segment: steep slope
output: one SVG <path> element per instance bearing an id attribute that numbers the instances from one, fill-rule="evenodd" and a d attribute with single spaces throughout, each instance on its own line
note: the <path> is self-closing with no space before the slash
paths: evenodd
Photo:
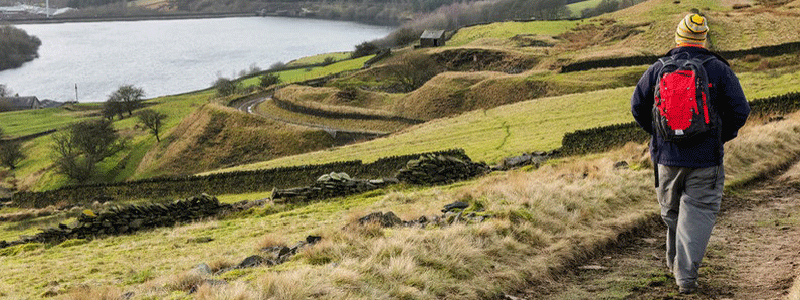
<path id="1" fill-rule="evenodd" d="M 279 157 L 322 149 L 333 145 L 333 140 L 330 135 L 321 130 L 285 124 L 246 114 L 233 109 L 212 104 L 207 104 L 187 117 L 164 139 L 164 143 L 153 148 L 145 155 L 136 172 L 139 178 L 170 174 L 191 174 L 240 163 L 267 160 Z"/>

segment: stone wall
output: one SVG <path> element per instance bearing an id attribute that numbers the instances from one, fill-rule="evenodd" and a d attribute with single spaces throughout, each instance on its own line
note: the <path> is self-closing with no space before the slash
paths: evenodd
<path id="1" fill-rule="evenodd" d="M 197 196 L 164 204 L 133 205 L 122 207 L 113 207 L 96 215 L 92 210 L 86 210 L 75 223 L 69 225 L 59 224 L 57 228 L 46 229 L 34 236 L 23 237 L 19 240 L 11 242 L 0 241 L 0 249 L 20 244 L 37 242 L 42 243 L 55 243 L 71 239 L 90 239 L 98 236 L 127 234 L 146 229 L 172 226 L 180 222 L 188 222 L 202 218 L 216 215 L 224 209 L 232 207 L 229 205 L 220 203 L 216 197 L 204 194 Z"/>

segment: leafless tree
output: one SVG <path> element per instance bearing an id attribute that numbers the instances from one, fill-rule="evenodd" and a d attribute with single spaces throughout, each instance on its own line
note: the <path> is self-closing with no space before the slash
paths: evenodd
<path id="1" fill-rule="evenodd" d="M 17 164 L 25 158 L 25 156 L 22 151 L 22 147 L 20 142 L 16 141 L 0 141 L 0 161 L 3 165 L 7 166 L 12 170 L 16 168 Z M 2 134 L 0 131 L 0 137 Z"/>
<path id="2" fill-rule="evenodd" d="M 128 117 L 132 115 L 132 111 L 141 106 L 141 102 L 142 102 L 145 95 L 142 88 L 135 87 L 132 85 L 123 85 L 116 91 L 109 96 L 108 102 L 114 103 L 118 103 L 120 108 L 124 111 L 128 113 Z"/>
<path id="3" fill-rule="evenodd" d="M 96 121 L 86 121 L 74 124 L 67 129 L 53 135 L 54 145 L 52 146 L 54 163 L 56 167 L 56 171 L 80 182 L 86 182 L 95 172 L 95 164 L 125 148 L 125 141 L 120 139 L 109 120 L 98 120 Z"/>
<path id="4" fill-rule="evenodd" d="M 167 115 L 150 109 L 146 109 L 138 113 L 139 122 L 145 126 L 156 138 L 158 143 L 160 141 L 159 132 L 161 131 L 163 120 L 167 118 Z"/>

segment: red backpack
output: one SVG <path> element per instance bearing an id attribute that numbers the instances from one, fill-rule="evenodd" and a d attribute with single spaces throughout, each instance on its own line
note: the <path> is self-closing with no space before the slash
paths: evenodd
<path id="1" fill-rule="evenodd" d="M 710 84 L 704 67 L 705 63 L 714 59 L 713 56 L 705 58 L 699 57 L 690 58 L 687 52 L 668 57 L 664 57 L 658 60 L 663 64 L 656 81 L 654 106 L 652 111 L 654 127 L 660 137 L 665 141 L 679 143 L 718 129 L 721 121 L 718 115 L 710 104 L 711 101 L 709 91 Z"/>

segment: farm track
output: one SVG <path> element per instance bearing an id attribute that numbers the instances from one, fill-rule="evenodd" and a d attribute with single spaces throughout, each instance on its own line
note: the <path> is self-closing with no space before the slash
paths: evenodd
<path id="1" fill-rule="evenodd" d="M 678 295 L 673 276 L 667 271 L 664 261 L 664 236 L 666 228 L 658 217 L 655 225 L 645 229 L 637 236 L 623 241 L 557 275 L 552 281 L 534 284 L 523 290 L 508 294 L 505 299 L 746 299 L 785 299 L 800 271 L 800 182 L 776 175 L 751 185 L 746 190 L 726 194 L 700 273 L 698 293 L 691 295 Z M 658 206 L 654 194 L 653 201 L 654 210 Z"/>

